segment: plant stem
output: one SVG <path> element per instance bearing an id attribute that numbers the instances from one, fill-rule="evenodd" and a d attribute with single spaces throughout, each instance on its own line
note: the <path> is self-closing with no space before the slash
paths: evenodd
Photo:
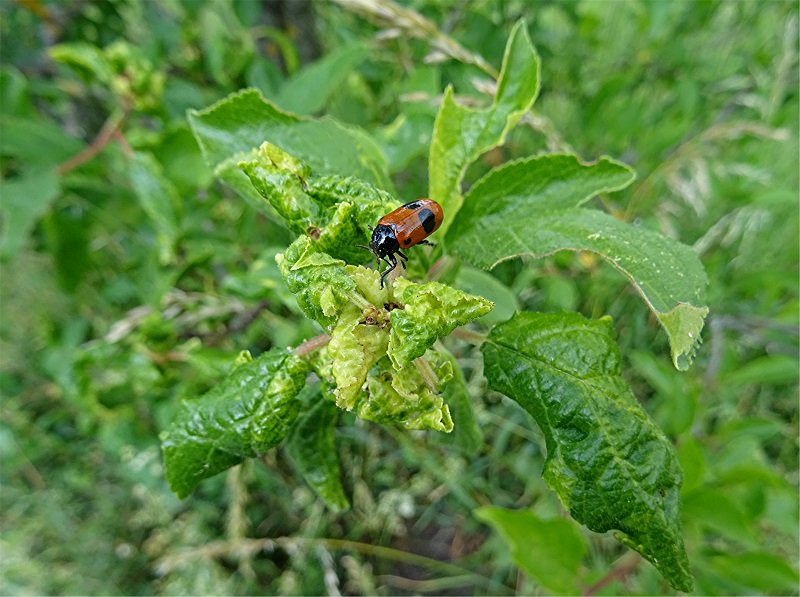
<path id="1" fill-rule="evenodd" d="M 57 174 L 63 175 L 77 168 L 90 160 L 103 150 L 106 145 L 112 140 L 120 129 L 123 122 L 128 112 L 115 112 L 108 117 L 98 134 L 92 142 L 80 152 L 68 159 L 57 167 Z"/>
<path id="2" fill-rule="evenodd" d="M 604 576 L 594 583 L 589 586 L 583 591 L 582 595 L 587 596 L 593 595 L 612 582 L 616 580 L 622 580 L 636 569 L 641 561 L 641 557 L 636 552 L 632 552 L 619 560 L 618 565 L 613 568 Z"/>
<path id="3" fill-rule="evenodd" d="M 455 337 L 477 346 L 479 346 L 485 342 L 487 336 L 466 328 L 457 328 L 450 334 Z"/>
<path id="4" fill-rule="evenodd" d="M 327 344 L 330 340 L 330 336 L 327 334 L 321 334 L 305 341 L 294 350 L 294 355 L 301 357 L 321 348 Z"/>

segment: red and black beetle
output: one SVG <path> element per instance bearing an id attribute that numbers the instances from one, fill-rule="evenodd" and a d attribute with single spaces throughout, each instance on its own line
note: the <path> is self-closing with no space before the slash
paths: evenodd
<path id="1" fill-rule="evenodd" d="M 377 259 L 385 261 L 389 266 L 381 275 L 381 287 L 383 287 L 386 276 L 397 267 L 398 263 L 395 255 L 399 255 L 403 266 L 408 259 L 401 249 L 406 249 L 419 244 L 433 244 L 425 239 L 432 234 L 442 225 L 443 213 L 441 206 L 435 201 L 425 198 L 421 198 L 400 207 L 381 218 L 373 230 L 372 237 L 368 248 L 375 255 Z"/>

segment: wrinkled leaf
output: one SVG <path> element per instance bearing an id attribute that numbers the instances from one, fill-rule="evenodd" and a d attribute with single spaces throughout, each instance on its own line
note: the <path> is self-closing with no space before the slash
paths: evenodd
<path id="1" fill-rule="evenodd" d="M 332 511 L 337 512 L 348 509 L 350 505 L 341 483 L 341 470 L 335 444 L 334 432 L 338 418 L 339 411 L 334 404 L 322 398 L 318 389 L 313 396 L 315 403 L 299 418 L 286 443 L 286 450 L 295 467 L 307 483 Z"/>
<path id="2" fill-rule="evenodd" d="M 132 187 L 144 211 L 150 219 L 155 229 L 159 248 L 159 257 L 162 264 L 167 264 L 172 260 L 178 233 L 177 212 L 180 206 L 180 199 L 176 190 L 172 184 L 164 175 L 161 167 L 152 155 L 137 151 L 132 160 L 129 174 Z"/>
<path id="3" fill-rule="evenodd" d="M 545 436 L 547 449 L 544 478 L 576 520 L 598 533 L 615 529 L 617 538 L 652 562 L 676 589 L 690 592 L 693 582 L 680 531 L 679 504 L 681 473 L 677 458 L 669 441 L 642 409 L 620 374 L 620 356 L 614 339 L 610 320 L 588 320 L 575 313 L 551 314 L 521 313 L 492 330 L 482 348 L 485 361 L 485 373 L 492 388 L 514 399 L 535 419 Z"/>
<path id="4" fill-rule="evenodd" d="M 361 130 L 341 124 L 329 118 L 317 119 L 301 118 L 280 110 L 262 97 L 258 90 L 247 89 L 233 94 L 202 111 L 190 111 L 188 118 L 194 134 L 209 165 L 219 172 L 223 171 L 246 182 L 244 175 L 235 166 L 238 156 L 247 153 L 268 141 L 305 162 L 317 173 L 357 177 L 385 189 L 391 189 L 383 156 L 378 146 Z M 223 163 L 232 160 L 230 169 Z"/>
<path id="5" fill-rule="evenodd" d="M 375 222 L 384 214 L 399 204 L 391 195 L 366 182 L 349 177 L 333 176 L 316 177 L 307 164 L 270 143 L 263 143 L 260 148 L 238 162 L 238 166 L 244 171 L 259 194 L 281 218 L 288 228 L 300 234 L 305 233 L 316 239 L 319 250 L 349 262 L 363 263 L 372 259 L 371 253 L 356 245 L 368 243 Z"/>
<path id="6" fill-rule="evenodd" d="M 3 227 L 0 239 L 0 257 L 5 259 L 13 257 L 19 252 L 37 221 L 47 210 L 52 202 L 58 196 L 60 179 L 54 170 L 30 171 L 16 178 L 3 180 L 0 189 L 0 212 L 2 216 Z"/>
<path id="7" fill-rule="evenodd" d="M 540 62 L 535 49 L 529 39 L 524 23 L 518 22 L 512 30 L 506 47 L 496 93 L 491 105 L 483 109 L 471 109 L 457 104 L 454 99 L 452 86 L 446 89 L 435 123 L 429 158 L 429 196 L 441 204 L 447 216 L 441 227 L 441 234 L 445 233 L 462 204 L 461 181 L 468 166 L 483 153 L 504 142 L 506 134 L 532 105 L 538 93 Z"/>
<path id="8" fill-rule="evenodd" d="M 331 338 L 328 348 L 328 354 L 332 360 L 332 374 L 336 384 L 336 402 L 339 407 L 351 410 L 355 407 L 363 385 L 371 368 L 385 355 L 389 340 L 389 335 L 385 328 L 385 311 L 381 309 L 368 309 L 366 313 L 356 305 L 348 304 L 344 308 L 331 334 Z M 367 283 L 376 282 L 379 274 L 373 270 L 361 269 L 361 277 L 373 277 Z M 375 301 L 382 305 L 385 301 Z"/>
<path id="9" fill-rule="evenodd" d="M 511 510 L 495 507 L 484 507 L 475 511 L 476 517 L 492 526 L 503 538 L 509 546 L 513 560 L 520 568 L 540 585 L 557 594 L 575 595 L 580 593 L 577 582 L 580 564 L 588 550 L 585 539 L 573 523 L 564 519 L 542 519 L 529 510 Z"/>
<path id="10" fill-rule="evenodd" d="M 285 252 L 277 255 L 276 260 L 282 275 L 289 289 L 296 297 L 298 304 L 305 314 L 327 328 L 336 322 L 336 318 L 348 300 L 360 301 L 355 282 L 348 274 L 343 261 L 335 259 L 326 253 L 320 252 L 314 241 L 306 236 L 301 236 L 289 246 Z"/>
<path id="11" fill-rule="evenodd" d="M 368 388 L 356 410 L 358 416 L 364 419 L 384 424 L 396 424 L 408 429 L 429 429 L 450 433 L 453 429 L 453 420 L 439 390 L 453 378 L 452 364 L 446 360 L 440 360 L 431 352 L 427 362 L 433 376 L 438 381 L 435 388 L 430 387 L 416 365 L 410 365 L 397 371 L 390 367 L 387 361 L 383 361 L 384 365 L 378 373 L 369 375 L 367 379 Z"/>
<path id="12" fill-rule="evenodd" d="M 439 336 L 445 336 L 451 333 L 454 329 L 488 313 L 493 307 L 493 303 L 479 296 L 470 295 L 446 285 L 435 282 L 415 284 L 403 278 L 398 278 L 394 284 L 393 290 L 395 298 L 403 307 L 392 311 L 390 316 L 392 325 L 388 353 L 395 367 L 399 368 L 406 365 L 429 349 Z"/>
<path id="13" fill-rule="evenodd" d="M 629 279 L 656 315 L 670 339 L 673 362 L 678 369 L 687 369 L 700 342 L 700 335 L 707 310 L 704 297 L 707 278 L 697 254 L 690 248 L 662 235 L 626 224 L 598 211 L 577 207 L 596 194 L 622 188 L 631 182 L 633 174 L 628 167 L 605 157 L 594 164 L 583 164 L 571 155 L 547 155 L 515 162 L 490 172 L 469 191 L 463 208 L 447 237 L 448 246 L 453 254 L 476 266 L 489 269 L 504 260 L 522 255 L 545 256 L 561 250 L 590 251 L 599 254 Z"/>
<path id="14" fill-rule="evenodd" d="M 303 387 L 308 370 L 307 363 L 284 349 L 274 349 L 235 368 L 228 377 L 199 399 L 184 402 L 176 419 L 160 436 L 164 460 L 166 478 L 172 490 L 181 498 L 185 497 L 204 479 L 211 477 L 244 460 L 261 454 L 282 441 L 298 416 L 301 404 L 296 397 Z"/>

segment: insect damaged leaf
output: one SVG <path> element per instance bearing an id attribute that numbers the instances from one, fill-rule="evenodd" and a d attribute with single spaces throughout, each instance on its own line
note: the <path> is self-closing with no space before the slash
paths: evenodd
<path id="1" fill-rule="evenodd" d="M 431 347 L 438 337 L 449 335 L 455 328 L 466 324 L 490 312 L 494 305 L 491 301 L 478 296 L 472 295 L 437 282 L 430 282 L 416 284 L 399 277 L 394 283 L 393 292 L 396 300 L 402 307 L 391 312 L 391 332 L 388 349 L 388 354 L 394 366 L 400 368 L 422 355 Z"/>
<path id="2" fill-rule="evenodd" d="M 262 199 L 283 221 L 289 229 L 299 234 L 306 234 L 316 239 L 320 250 L 351 263 L 363 263 L 371 259 L 370 253 L 357 245 L 369 238 L 371 227 L 385 211 L 398 203 L 392 195 L 363 180 L 335 175 L 318 176 L 309 165 L 276 146 L 265 142 L 257 149 L 242 157 L 236 164 L 246 175 Z"/>
<path id="3" fill-rule="evenodd" d="M 184 402 L 175 420 L 160 436 L 167 480 L 172 490 L 181 498 L 186 497 L 202 480 L 213 476 L 249 458 L 262 454 L 282 441 L 300 412 L 301 404 L 296 397 L 304 386 L 309 364 L 284 349 L 273 349 L 235 368 L 228 377 L 199 399 Z"/>
<path id="4" fill-rule="evenodd" d="M 620 358 L 609 319 L 589 320 L 575 313 L 544 314 L 521 313 L 492 330 L 482 348 L 489 386 L 517 401 L 536 421 L 544 433 L 548 452 L 544 473 L 545 480 L 556 493 L 574 518 L 597 533 L 616 529 L 615 537 L 650 560 L 676 589 L 690 592 L 693 582 L 680 531 L 679 495 L 682 476 L 677 457 L 669 441 L 641 407 L 620 374 Z"/>

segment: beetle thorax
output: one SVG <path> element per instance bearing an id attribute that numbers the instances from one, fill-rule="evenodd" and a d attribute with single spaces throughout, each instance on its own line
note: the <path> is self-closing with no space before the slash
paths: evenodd
<path id="1" fill-rule="evenodd" d="M 388 225 L 377 225 L 373 231 L 370 244 L 370 248 L 375 255 L 380 258 L 397 252 L 400 248 L 394 231 L 392 227 Z"/>

